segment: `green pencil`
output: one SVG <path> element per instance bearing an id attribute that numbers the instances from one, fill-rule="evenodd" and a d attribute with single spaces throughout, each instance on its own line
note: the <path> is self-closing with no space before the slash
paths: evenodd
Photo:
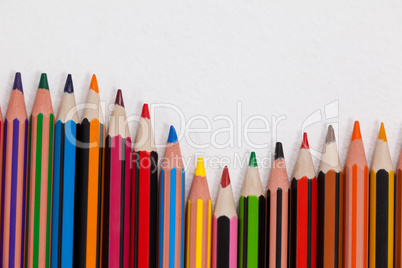
<path id="1" fill-rule="evenodd" d="M 27 211 L 27 233 L 26 268 L 38 267 L 45 268 L 50 267 L 50 246 L 51 224 L 51 208 L 52 194 L 53 164 L 54 126 L 54 117 L 48 83 L 46 74 L 42 74 L 32 111 L 29 128 L 29 156 L 28 179 L 28 187 L 27 198 L 28 202 Z"/>
<path id="2" fill-rule="evenodd" d="M 255 153 L 252 151 L 250 158 L 249 164 L 241 193 L 239 204 L 239 247 L 238 264 L 239 268 L 262 268 L 264 265 L 265 221 L 265 204 L 266 200 L 264 195 L 260 177 Z"/>

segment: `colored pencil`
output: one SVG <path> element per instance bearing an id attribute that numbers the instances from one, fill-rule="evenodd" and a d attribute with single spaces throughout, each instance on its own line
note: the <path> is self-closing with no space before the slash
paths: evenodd
<path id="1" fill-rule="evenodd" d="M 200 156 L 197 161 L 197 165 L 187 204 L 187 223 L 186 258 L 186 268 L 209 268 L 211 264 L 211 246 L 212 212 L 212 205 L 203 160 Z"/>
<path id="2" fill-rule="evenodd" d="M 52 225 L 52 229 L 51 268 L 73 267 L 73 262 L 74 207 L 75 189 L 75 172 L 76 150 L 76 132 L 78 121 L 78 117 L 71 74 L 68 74 L 63 93 L 57 121 L 55 125 L 54 160 L 53 198 Z"/>
<path id="3" fill-rule="evenodd" d="M 394 263 L 394 205 L 395 177 L 388 145 L 384 124 L 382 122 L 373 158 L 370 174 L 370 180 L 369 184 L 370 190 L 369 196 L 370 200 L 369 225 L 369 267 L 387 267 L 392 268 Z"/>
<path id="4" fill-rule="evenodd" d="M 133 152 L 132 167 L 133 165 L 132 175 L 133 185 L 132 183 L 131 212 L 131 246 L 130 248 L 131 252 L 130 267 L 142 267 L 146 268 L 153 267 L 157 267 L 157 196 L 158 156 L 155 144 L 154 136 L 150 119 L 148 105 L 144 103 L 137 133 Z"/>
<path id="5" fill-rule="evenodd" d="M 212 268 L 237 268 L 237 246 L 238 224 L 238 220 L 229 173 L 226 166 L 223 171 L 221 181 L 218 192 L 212 223 Z"/>
<path id="6" fill-rule="evenodd" d="M 343 237 L 343 175 L 341 166 L 333 127 L 329 125 L 320 165 L 317 182 L 318 186 L 318 208 L 317 231 L 317 266 L 322 267 L 335 268 L 342 267 Z"/>
<path id="7" fill-rule="evenodd" d="M 368 193 L 369 189 L 368 184 L 368 168 L 360 129 L 359 122 L 355 121 L 354 127 L 345 168 L 345 174 L 344 185 L 345 189 L 344 206 L 344 263 L 343 267 L 350 268 L 368 267 L 368 204 Z"/>
<path id="8" fill-rule="evenodd" d="M 105 131 L 104 120 L 100 103 L 99 91 L 96 76 L 93 75 L 87 98 L 86 105 L 83 112 L 83 118 L 81 124 L 77 130 L 77 161 L 76 184 L 75 214 L 74 247 L 74 267 L 101 267 L 101 241 L 102 203 L 103 170 L 104 147 Z"/>
<path id="9" fill-rule="evenodd" d="M 272 167 L 267 189 L 266 200 L 267 198 L 266 213 L 266 224 L 267 228 L 266 239 L 266 268 L 288 268 L 288 229 L 289 193 L 289 184 L 283 150 L 282 143 L 278 142 L 276 144 L 274 160 Z"/>
<path id="10" fill-rule="evenodd" d="M 296 268 L 307 267 L 316 268 L 317 218 L 317 182 L 316 175 L 308 143 L 307 133 L 304 133 L 302 143 L 291 181 L 290 204 L 290 261 L 290 268 Z"/>
<path id="11" fill-rule="evenodd" d="M 46 268 L 50 266 L 51 226 L 52 198 L 53 160 L 54 130 L 54 117 L 47 77 L 46 73 L 42 73 L 39 86 L 34 103 L 30 119 L 29 134 L 29 156 L 28 193 L 27 230 L 26 268 L 41 267 Z"/>
<path id="12" fill-rule="evenodd" d="M 238 242 L 239 246 L 238 259 L 238 268 L 259 268 L 264 267 L 265 252 L 265 215 L 266 199 L 263 190 L 257 163 L 256 155 L 253 151 L 250 156 L 249 164 L 241 192 L 239 203 L 239 233 Z"/>
<path id="13" fill-rule="evenodd" d="M 117 92 L 115 103 L 110 119 L 108 134 L 106 138 L 105 161 L 104 205 L 103 230 L 102 267 L 129 267 L 130 211 L 131 171 L 131 141 L 122 93 L 120 89 Z"/>
<path id="14" fill-rule="evenodd" d="M 185 172 L 178 139 L 177 134 L 173 126 L 171 125 L 164 157 L 163 158 L 159 189 L 160 194 L 159 205 L 160 210 L 159 223 L 159 260 L 158 267 L 163 268 L 184 267 L 184 214 L 185 182 Z"/>
<path id="15" fill-rule="evenodd" d="M 2 185 L 1 218 L 1 243 L 0 245 L 2 249 L 0 253 L 1 263 L 0 267 L 24 267 L 25 232 L 26 194 L 27 173 L 28 127 L 28 122 L 21 77 L 21 73 L 16 73 L 12 92 L 4 124 L 4 157 L 3 155 L 4 164 Z M 0 121 L 0 132 L 1 134 L 2 125 Z M 2 120 L 1 113 L 0 118 Z"/>
<path id="16" fill-rule="evenodd" d="M 395 193 L 396 194 L 395 199 L 395 240 L 395 248 L 394 255 L 395 267 L 402 267 L 402 149 L 400 155 L 397 166 L 396 178 L 395 187 L 396 188 Z"/>

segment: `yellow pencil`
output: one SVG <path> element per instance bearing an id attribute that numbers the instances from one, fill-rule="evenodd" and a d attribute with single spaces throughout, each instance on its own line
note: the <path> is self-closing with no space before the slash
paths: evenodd
<path id="1" fill-rule="evenodd" d="M 187 204 L 187 219 L 186 268 L 211 268 L 211 251 L 212 205 L 204 166 L 203 159 L 199 157 Z"/>

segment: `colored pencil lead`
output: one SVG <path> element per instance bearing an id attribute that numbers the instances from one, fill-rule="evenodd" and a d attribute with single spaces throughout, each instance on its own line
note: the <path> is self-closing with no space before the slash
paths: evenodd
<path id="1" fill-rule="evenodd" d="M 257 161 L 255 152 L 251 152 L 249 163 L 249 166 L 252 167 L 257 167 L 258 165 L 257 166 Z"/>
<path id="2" fill-rule="evenodd" d="M 168 139 L 168 143 L 177 143 L 178 141 L 178 139 L 176 131 L 174 127 L 172 126 L 171 125 L 169 134 Z"/>
<path id="3" fill-rule="evenodd" d="M 23 94 L 23 89 L 21 77 L 21 73 L 19 72 L 18 71 L 15 75 L 15 77 L 13 89 L 15 89 L 21 91 Z"/>
<path id="4" fill-rule="evenodd" d="M 335 139 L 335 135 L 334 130 L 331 124 L 330 126 L 329 124 L 327 132 L 326 141 L 327 144 L 332 143 L 336 141 Z"/>
<path id="5" fill-rule="evenodd" d="M 202 157 L 199 157 L 197 161 L 197 164 L 195 172 L 195 176 L 198 176 L 205 177 L 206 175 L 203 159 Z"/>
<path id="6" fill-rule="evenodd" d="M 96 76 L 97 75 L 93 74 L 90 85 L 90 90 L 92 90 L 96 92 L 97 93 L 99 93 L 99 90 Z"/>
<path id="7" fill-rule="evenodd" d="M 44 89 L 49 90 L 48 79 L 47 80 L 47 75 L 46 73 L 42 73 L 41 76 L 39 86 L 38 88 L 40 89 Z"/>
<path id="8" fill-rule="evenodd" d="M 359 139 L 361 140 L 362 138 L 360 128 L 359 121 L 355 121 L 353 131 L 352 137 L 352 141 L 357 140 L 355 139 Z"/>
<path id="9" fill-rule="evenodd" d="M 385 129 L 384 124 L 382 121 L 379 133 L 378 139 L 384 141 L 382 142 L 387 142 L 387 139 Z"/>
<path id="10" fill-rule="evenodd" d="M 229 167 L 225 166 L 222 174 L 221 180 L 221 184 L 222 188 L 226 188 L 231 183 L 229 173 L 228 168 Z"/>
<path id="11" fill-rule="evenodd" d="M 73 85 L 72 78 L 71 74 L 68 74 L 65 85 L 64 90 L 64 92 L 69 93 L 73 93 L 74 91 Z"/>
<path id="12" fill-rule="evenodd" d="M 150 115 L 149 111 L 148 104 L 145 103 L 143 106 L 142 111 L 141 117 L 144 118 L 150 119 Z"/>
<path id="13" fill-rule="evenodd" d="M 309 149 L 309 145 L 307 133 L 305 131 L 303 135 L 303 140 L 301 145 L 301 149 Z"/>
<path id="14" fill-rule="evenodd" d="M 281 159 L 285 158 L 284 157 L 283 149 L 282 144 L 281 142 L 277 142 L 276 145 L 275 149 L 275 153 L 274 160 Z"/>
<path id="15" fill-rule="evenodd" d="M 125 107 L 124 104 L 122 93 L 122 92 L 119 88 L 116 95 L 115 104 L 120 106 L 122 107 Z"/>

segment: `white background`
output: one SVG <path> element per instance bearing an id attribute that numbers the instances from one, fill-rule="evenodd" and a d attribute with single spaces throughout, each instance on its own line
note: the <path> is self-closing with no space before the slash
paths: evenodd
<path id="1" fill-rule="evenodd" d="M 228 122 L 212 120 L 216 116 L 223 115 L 232 118 L 235 125 L 234 142 L 224 148 L 194 148 L 191 143 L 211 143 L 211 133 L 191 133 L 189 141 L 184 134 L 189 128 L 206 127 L 205 122 L 194 120 L 191 126 L 179 120 L 179 115 L 170 108 L 157 108 L 153 115 L 157 144 L 165 144 L 170 123 L 179 131 L 183 155 L 186 159 L 202 152 L 207 159 L 213 157 L 234 159 L 235 154 L 242 156 L 255 149 L 259 158 L 271 156 L 275 140 L 283 141 L 290 177 L 297 157 L 302 131 L 308 131 L 311 147 L 320 152 L 324 142 L 327 123 L 334 122 L 337 129 L 341 161 L 345 163 L 354 120 L 360 120 L 367 158 L 371 161 L 380 122 L 385 122 L 392 158 L 396 166 L 402 141 L 401 95 L 402 89 L 402 2 L 396 0 L 302 1 L 294 0 L 188 1 L 47 1 L 20 1 L 1 1 L 0 6 L 0 105 L 5 116 L 15 71 L 22 72 L 27 108 L 30 113 L 41 72 L 47 72 L 56 115 L 67 73 L 72 73 L 78 103 L 84 103 L 92 74 L 97 74 L 102 100 L 112 104 L 117 89 L 122 88 L 128 114 L 139 116 L 143 102 L 154 104 L 168 103 L 179 107 L 187 120 L 197 115 L 202 115 L 211 120 L 212 133 L 227 126 Z M 244 126 L 248 118 L 256 115 L 266 117 L 270 124 L 271 132 L 249 134 L 249 145 L 237 124 Z M 303 124 L 310 115 L 337 100 L 339 116 L 330 120 L 322 120 L 303 129 Z M 222 169 L 208 165 L 206 171 L 213 201 L 216 196 Z M 238 199 L 246 169 L 232 163 L 230 169 L 236 199 Z M 187 194 L 193 177 L 194 158 L 187 168 Z M 268 183 L 269 167 L 263 167 L 261 173 L 264 189 Z M 226 132 L 217 136 L 217 143 L 227 143 L 230 135 Z M 272 117 L 287 116 L 276 125 L 276 130 L 272 130 Z M 264 122 L 256 120 L 251 123 L 251 127 L 264 127 Z M 239 101 L 242 107 L 242 122 L 237 118 Z M 137 124 L 130 125 L 131 136 L 135 136 Z M 268 144 L 257 149 L 251 144 Z M 320 158 L 313 158 L 318 169 Z M 161 146 L 159 153 L 163 155 L 164 150 Z"/>

